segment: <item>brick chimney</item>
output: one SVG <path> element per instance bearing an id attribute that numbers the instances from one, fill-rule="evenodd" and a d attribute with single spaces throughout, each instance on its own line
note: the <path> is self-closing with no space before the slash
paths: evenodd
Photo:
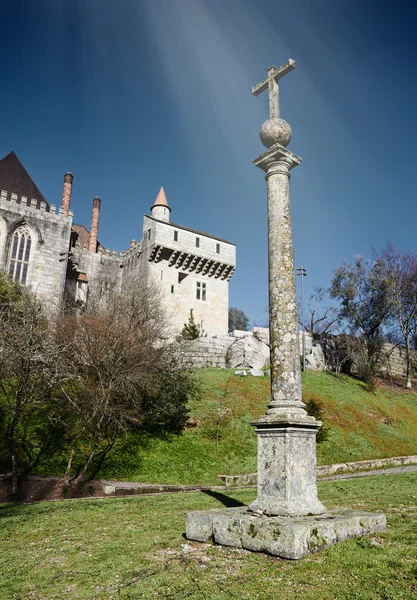
<path id="1" fill-rule="evenodd" d="M 99 197 L 95 197 L 93 200 L 92 214 L 92 218 L 89 239 L 88 250 L 96 252 L 97 248 L 98 231 L 100 212 L 100 207 L 101 201 Z"/>
<path id="2" fill-rule="evenodd" d="M 67 217 L 69 212 L 71 199 L 73 175 L 69 172 L 64 175 L 64 182 L 62 195 L 61 208 L 64 209 L 64 213 Z"/>

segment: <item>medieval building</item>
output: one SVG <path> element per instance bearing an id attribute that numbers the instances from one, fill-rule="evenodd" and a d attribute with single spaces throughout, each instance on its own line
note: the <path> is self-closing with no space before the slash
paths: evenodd
<path id="1" fill-rule="evenodd" d="M 105 294 L 115 290 L 123 291 L 132 281 L 155 284 L 159 287 L 174 330 L 180 330 L 192 312 L 196 324 L 209 336 L 226 334 L 228 327 L 228 286 L 235 267 L 236 255 L 235 246 L 225 240 L 170 222 L 171 210 L 162 187 L 151 209 L 151 214 L 144 217 L 141 241 L 131 240 L 128 250 L 118 253 L 105 248 L 98 242 L 98 233 L 101 203 L 98 197 L 93 199 L 91 229 L 73 223 L 73 213 L 70 207 L 73 179 L 70 173 L 65 174 L 61 204 L 57 212 L 55 205 L 48 203 L 15 154 L 11 152 L 0 161 L 0 269 L 7 271 L 10 277 L 28 287 L 46 302 L 54 310 L 62 310 L 64 294 L 79 304 L 85 304 L 94 293 Z"/>

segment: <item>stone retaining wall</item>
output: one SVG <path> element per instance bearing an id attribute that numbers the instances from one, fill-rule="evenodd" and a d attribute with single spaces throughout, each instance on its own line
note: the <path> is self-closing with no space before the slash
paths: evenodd
<path id="1" fill-rule="evenodd" d="M 385 364 L 381 370 L 384 374 L 388 376 L 399 377 L 406 377 L 406 370 L 405 349 L 401 347 L 396 346 L 388 343 L 384 345 L 385 360 Z M 413 350 L 412 354 L 415 361 L 417 357 L 417 352 Z"/>
<path id="2" fill-rule="evenodd" d="M 326 465 L 317 467 L 317 477 L 321 477 L 344 473 L 374 470 L 387 467 L 393 467 L 417 464 L 417 455 L 410 456 L 394 457 L 382 459 L 377 459 L 338 464 Z M 240 475 L 218 475 L 219 478 L 226 487 L 232 487 L 257 486 L 257 473 Z"/>
<path id="3" fill-rule="evenodd" d="M 189 341 L 183 343 L 184 353 L 194 367 L 198 368 L 207 367 L 218 367 L 223 368 L 228 367 L 227 358 L 229 349 L 236 341 L 254 337 L 261 342 L 269 346 L 269 328 L 254 327 L 253 331 L 241 331 L 237 330 L 229 334 L 212 337 L 204 337 Z M 383 350 L 385 357 L 381 371 L 383 375 L 396 378 L 405 376 L 405 349 L 386 343 Z M 306 344 L 306 350 L 307 368 L 322 369 L 324 365 L 324 356 L 319 345 L 316 341 L 313 347 L 313 338 L 307 331 L 305 336 Z M 302 353 L 302 332 L 299 330 L 300 357 Z M 318 352 L 323 357 L 317 361 Z M 417 352 L 413 351 L 413 355 L 417 360 Z"/>
<path id="4" fill-rule="evenodd" d="M 226 368 L 226 358 L 228 349 L 235 339 L 228 336 L 218 337 L 202 337 L 195 340 L 186 341 L 182 343 L 183 352 L 185 356 L 192 364 L 195 368 L 212 367 Z"/>
<path id="5" fill-rule="evenodd" d="M 244 331 L 236 330 L 229 334 L 211 337 L 202 337 L 195 340 L 191 340 L 182 342 L 183 352 L 195 368 L 212 367 L 218 367 L 223 368 L 227 367 L 227 354 L 231 345 L 240 339 L 254 337 L 269 346 L 269 329 L 257 327 L 250 331 Z M 312 336 L 306 332 L 306 353 L 311 352 L 312 346 Z M 302 333 L 299 331 L 300 349 L 300 355 L 302 352 Z"/>

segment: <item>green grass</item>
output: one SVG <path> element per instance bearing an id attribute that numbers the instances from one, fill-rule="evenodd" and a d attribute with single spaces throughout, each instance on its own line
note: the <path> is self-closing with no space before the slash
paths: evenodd
<path id="1" fill-rule="evenodd" d="M 303 600 L 349 599 L 366 600 L 411 599 L 417 597 L 417 474 L 409 474 L 319 483 L 319 495 L 328 508 L 342 506 L 374 511 L 383 509 L 388 519 L 387 531 L 370 537 L 353 539 L 297 562 L 293 562 L 237 549 L 194 543 L 187 546 L 183 537 L 186 511 L 223 506 L 218 500 L 204 493 L 197 493 L 121 499 L 65 501 L 50 503 L 0 505 L 0 600 L 105 599 L 147 599 L 156 598 L 210 600 L 235 599 L 291 599 L 302 596 Z M 255 490 L 235 490 L 227 495 L 244 503 L 254 500 Z"/>
<path id="2" fill-rule="evenodd" d="M 256 471 L 257 439 L 249 422 L 265 412 L 269 396 L 269 378 L 236 377 L 233 370 L 219 369 L 203 369 L 197 373 L 202 387 L 202 400 L 191 405 L 191 426 L 179 437 L 173 436 L 161 439 L 130 437 L 110 455 L 99 477 L 159 483 L 198 484 L 218 484 L 217 474 L 242 474 Z M 417 454 L 417 394 L 397 388 L 393 390 L 381 388 L 370 394 L 361 382 L 346 376 L 336 377 L 330 373 L 307 371 L 303 376 L 303 399 L 313 398 L 322 402 L 325 423 L 330 427 L 329 439 L 317 446 L 318 465 L 403 455 Z M 222 417 L 218 418 L 220 408 Z"/>

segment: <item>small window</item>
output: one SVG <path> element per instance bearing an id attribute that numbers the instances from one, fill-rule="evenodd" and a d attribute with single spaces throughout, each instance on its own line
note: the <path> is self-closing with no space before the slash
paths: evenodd
<path id="1" fill-rule="evenodd" d="M 216 245 L 216 252 L 219 253 L 220 253 L 220 245 L 218 242 Z"/>
<path id="2" fill-rule="evenodd" d="M 198 300 L 202 300 L 205 301 L 206 299 L 206 283 L 197 281 L 196 292 L 196 297 Z"/>
<path id="3" fill-rule="evenodd" d="M 161 280 L 163 280 L 163 272 L 161 269 L 160 276 Z"/>
<path id="4" fill-rule="evenodd" d="M 187 274 L 185 273 L 180 273 L 182 272 L 178 273 L 178 283 L 182 283 L 182 282 L 187 276 Z"/>
<path id="5" fill-rule="evenodd" d="M 148 229 L 148 240 L 150 240 L 151 236 L 151 229 Z"/>
<path id="6" fill-rule="evenodd" d="M 174 230 L 174 241 L 178 241 L 178 231 Z"/>
<path id="7" fill-rule="evenodd" d="M 196 237 L 196 247 L 199 248 L 200 246 L 200 238 L 198 237 Z"/>
<path id="8" fill-rule="evenodd" d="M 174 285 L 171 285 L 171 293 L 174 294 Z"/>

